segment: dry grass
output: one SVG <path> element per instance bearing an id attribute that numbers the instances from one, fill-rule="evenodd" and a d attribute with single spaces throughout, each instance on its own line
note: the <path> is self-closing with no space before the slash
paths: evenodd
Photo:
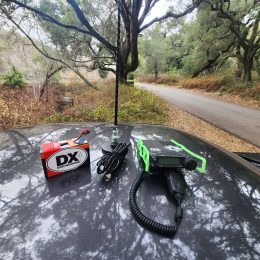
<path id="1" fill-rule="evenodd" d="M 227 92 L 234 95 L 237 95 L 241 97 L 242 98 L 248 99 L 252 99 L 257 100 L 260 107 L 260 82 L 256 82 L 255 85 L 246 87 L 242 86 L 235 86 L 229 90 L 231 91 Z"/>
<path id="2" fill-rule="evenodd" d="M 218 91 L 229 83 L 227 79 L 223 78 L 216 78 L 212 76 L 208 77 L 204 77 L 192 78 L 183 78 L 183 79 L 179 81 L 179 86 L 180 84 L 183 88 L 192 89 L 203 89 L 203 90 L 208 92 L 213 91 Z"/>
<path id="3" fill-rule="evenodd" d="M 153 83 L 169 85 L 173 85 L 177 83 L 178 81 L 178 79 L 176 77 L 170 76 L 166 74 L 161 74 L 159 75 L 157 80 L 155 80 L 155 76 L 150 74 L 146 74 L 138 77 L 138 81 L 140 82 Z"/>
<path id="4" fill-rule="evenodd" d="M 141 75 L 136 79 L 140 82 L 151 83 L 155 83 L 155 79 L 154 75 L 150 74 L 143 74 L 145 75 Z"/>
<path id="5" fill-rule="evenodd" d="M 175 77 L 170 76 L 165 74 L 166 75 L 160 75 L 157 80 L 156 83 L 159 84 L 164 84 L 173 85 L 177 83 L 178 81 L 179 80 Z"/>
<path id="6" fill-rule="evenodd" d="M 21 90 L 12 90 L 1 87 L 0 90 L 0 130 L 3 130 L 18 127 L 32 125 L 41 123 L 44 118 L 55 111 L 56 107 L 56 101 L 52 98 L 47 104 L 45 100 L 41 101 L 34 97 L 32 90 L 25 89 Z"/>

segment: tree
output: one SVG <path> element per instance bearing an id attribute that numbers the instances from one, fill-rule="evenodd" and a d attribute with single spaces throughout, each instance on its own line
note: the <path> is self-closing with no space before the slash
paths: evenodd
<path id="1" fill-rule="evenodd" d="M 104 56 L 109 55 L 108 60 L 115 60 L 116 55 L 115 36 L 115 2 L 119 5 L 122 13 L 123 27 L 120 57 L 119 56 L 120 72 L 121 79 L 126 80 L 129 72 L 135 71 L 138 65 L 138 40 L 139 34 L 154 24 L 158 22 L 166 20 L 170 18 L 179 18 L 193 11 L 200 4 L 202 0 L 187 0 L 188 4 L 184 10 L 180 12 L 175 12 L 169 9 L 164 15 L 155 18 L 147 22 L 146 17 L 156 5 L 159 0 L 135 0 L 103 1 L 99 0 L 93 1 L 82 0 L 80 4 L 73 0 L 49 2 L 43 0 L 37 1 L 2 0 L 2 4 L 7 5 L 8 9 L 16 10 L 19 6 L 24 10 L 28 10 L 44 22 L 50 23 L 80 35 L 83 42 L 88 43 L 88 50 L 92 57 L 98 57 L 92 61 L 98 67 L 105 70 L 112 70 L 111 66 L 111 62 L 100 62 Z"/>
<path id="2" fill-rule="evenodd" d="M 80 71 L 79 68 L 84 68 L 88 69 L 88 68 L 85 64 L 81 63 L 77 63 L 73 58 L 66 54 L 64 59 L 64 53 L 59 50 L 54 50 L 53 47 L 49 47 L 42 43 L 40 39 L 39 40 L 39 41 L 34 40 L 33 37 L 31 37 L 29 32 L 26 32 L 32 30 L 32 26 L 34 29 L 34 33 L 36 30 L 36 26 L 35 21 L 33 21 L 33 25 L 29 25 L 31 24 L 27 22 L 25 27 L 27 27 L 27 30 L 23 28 L 21 24 L 23 20 L 24 20 L 29 17 L 26 13 L 22 18 L 21 16 L 19 21 L 15 21 L 14 17 L 10 14 L 14 11 L 8 12 L 6 6 L 4 6 L 0 5 L 0 9 L 2 13 L 29 41 L 36 50 L 42 55 L 46 58 L 50 60 L 54 63 L 60 63 L 60 68 L 67 68 L 71 70 L 76 74 L 89 86 L 96 89 L 96 87 L 88 81 Z"/>
<path id="3" fill-rule="evenodd" d="M 43 98 L 44 94 L 47 92 L 47 100 L 48 98 L 48 94 L 47 89 L 48 91 L 49 84 L 50 82 L 57 73 L 67 68 L 63 65 L 63 66 L 56 62 L 54 62 L 51 60 L 47 59 L 43 56 L 42 55 L 40 59 L 38 59 L 38 62 L 42 63 L 43 66 L 42 67 L 44 71 L 43 72 L 44 76 L 44 80 L 40 89 L 39 99 Z"/>
<path id="4" fill-rule="evenodd" d="M 205 71 L 209 71 L 217 68 L 221 66 L 229 57 L 233 55 L 233 51 L 235 46 L 235 37 L 229 29 L 228 23 L 219 18 L 215 13 L 210 12 L 210 5 L 204 4 L 200 6 L 195 20 L 185 25 L 181 33 L 183 41 L 183 49 L 187 52 L 183 56 L 181 61 L 183 66 L 184 70 L 192 74 L 192 78 L 198 76 L 201 72 Z"/>
<path id="5" fill-rule="evenodd" d="M 145 67 L 148 73 L 149 72 L 153 72 L 155 76 L 155 80 L 159 79 L 158 78 L 158 73 L 163 71 L 165 70 L 167 61 L 166 62 L 168 47 L 166 42 L 166 38 L 165 36 L 161 30 L 161 26 L 160 25 L 156 25 L 154 29 L 149 31 L 141 40 L 141 47 L 140 49 L 143 57 L 144 57 L 146 64 L 145 62 Z"/>
<path id="6" fill-rule="evenodd" d="M 255 56 L 257 52 L 260 48 L 260 30 L 259 26 L 260 20 L 260 4 L 259 0 L 213 0 L 209 2 L 212 11 L 216 12 L 217 16 L 221 18 L 229 23 L 229 28 L 236 38 L 237 42 L 238 49 L 237 54 L 238 58 L 242 63 L 244 71 L 243 80 L 244 82 L 248 82 L 252 81 L 252 77 L 251 73 Z M 238 50 L 241 48 L 242 51 Z"/>

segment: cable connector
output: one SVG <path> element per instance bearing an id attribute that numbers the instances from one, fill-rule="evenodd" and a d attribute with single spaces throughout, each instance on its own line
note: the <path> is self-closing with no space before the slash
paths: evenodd
<path id="1" fill-rule="evenodd" d="M 118 141 L 120 137 L 119 131 L 117 127 L 115 126 L 112 133 L 112 143 L 116 145 L 117 143 L 118 145 Z"/>

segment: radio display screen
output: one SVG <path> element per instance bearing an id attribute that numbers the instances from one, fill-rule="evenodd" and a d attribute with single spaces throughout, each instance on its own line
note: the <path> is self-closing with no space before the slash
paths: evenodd
<path id="1" fill-rule="evenodd" d="M 170 157 L 164 156 L 166 157 L 159 157 L 158 163 L 161 165 L 180 165 L 181 163 L 181 158 L 177 157 Z"/>

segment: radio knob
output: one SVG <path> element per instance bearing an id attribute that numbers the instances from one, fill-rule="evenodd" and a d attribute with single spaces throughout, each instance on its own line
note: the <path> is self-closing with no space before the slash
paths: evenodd
<path id="1" fill-rule="evenodd" d="M 192 158 L 190 157 L 186 157 L 184 160 L 184 168 L 190 171 L 195 170 L 197 166 L 197 162 Z"/>

